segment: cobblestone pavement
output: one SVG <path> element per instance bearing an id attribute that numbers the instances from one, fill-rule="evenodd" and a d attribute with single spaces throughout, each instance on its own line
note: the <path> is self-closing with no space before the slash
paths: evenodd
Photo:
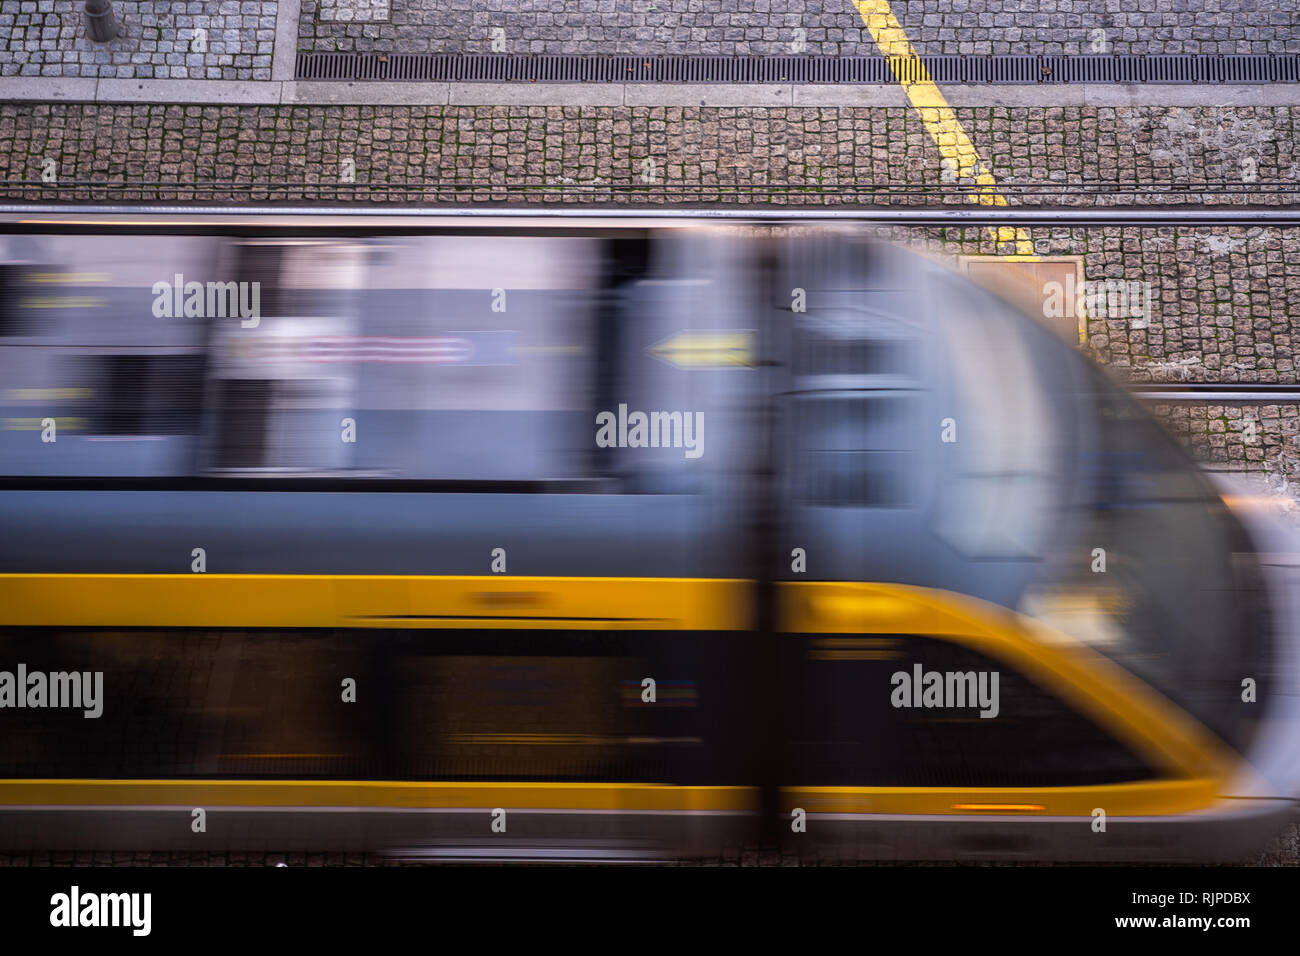
<path id="1" fill-rule="evenodd" d="M 8 180 L 39 180 L 44 159 L 55 158 L 60 182 L 83 179 L 265 184 L 288 200 L 331 195 L 339 188 L 341 159 L 355 160 L 357 184 L 335 198 L 369 199 L 380 186 L 399 193 L 393 199 L 485 199 L 590 202 L 620 190 L 628 202 L 769 201 L 788 204 L 872 202 L 871 190 L 894 192 L 878 201 L 964 204 L 959 189 L 972 185 L 945 175 L 930 134 L 911 108 L 354 106 L 244 107 L 137 105 L 53 105 L 0 103 L 0 168 Z M 1105 188 L 1104 202 L 1199 200 L 1223 187 L 1235 189 L 1241 202 L 1294 201 L 1300 189 L 1299 108 L 993 107 L 955 110 L 1004 194 L 1023 203 L 1093 204 L 1092 193 Z M 54 189 L 50 198 L 68 198 L 68 191 Z"/>
<path id="2" fill-rule="evenodd" d="M 1152 410 L 1165 427 L 1185 444 L 1196 460 L 1216 464 L 1228 463 L 1246 470 L 1265 472 L 1292 483 L 1300 473 L 1300 417 L 1300 410 L 1294 405 L 1244 405 L 1216 406 L 1202 403 L 1154 406 Z M 1256 438 L 1248 443 L 1244 426 L 1247 421 L 1255 422 Z"/>
<path id="3" fill-rule="evenodd" d="M 805 54 L 831 56 L 877 53 L 870 35 L 850 0 L 670 0 L 596 0 L 578 5 L 560 0 L 393 0 L 387 18 L 376 17 L 375 6 L 390 7 L 384 0 L 303 0 L 298 48 L 312 51 L 457 52 L 750 55 Z M 1300 51 L 1300 7 L 1292 0 L 1011 0 L 893 0 L 892 9 L 920 54 L 978 54 L 1020 52 L 1050 54 L 1132 53 L 1275 53 Z"/>
<path id="4" fill-rule="evenodd" d="M 133 4 L 115 3 L 114 10 L 121 26 L 118 38 L 107 44 L 94 44 L 86 37 L 82 0 L 1 0 L 0 5 L 0 76 L 159 78 L 270 80 L 278 0 L 219 0 L 215 2 L 167 2 L 163 0 L 142 0 Z"/>

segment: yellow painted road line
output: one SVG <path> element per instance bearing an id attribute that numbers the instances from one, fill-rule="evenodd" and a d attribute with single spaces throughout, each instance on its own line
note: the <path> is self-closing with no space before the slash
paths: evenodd
<path id="1" fill-rule="evenodd" d="M 981 161 L 974 145 L 919 58 L 886 0 L 853 0 L 855 6 L 882 53 L 889 61 L 891 69 L 945 160 L 951 163 L 958 178 L 971 178 L 981 188 L 970 196 L 971 201 L 983 205 L 1008 206 L 1007 200 L 998 192 L 996 180 Z M 1036 260 L 1033 243 L 1027 229 L 1002 225 L 988 230 L 997 243 L 1015 243 L 1016 253 L 1005 258 L 1029 261 Z"/>

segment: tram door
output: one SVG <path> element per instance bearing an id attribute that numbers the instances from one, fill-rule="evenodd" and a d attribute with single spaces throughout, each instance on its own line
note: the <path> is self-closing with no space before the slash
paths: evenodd
<path id="1" fill-rule="evenodd" d="M 781 675 L 780 816 L 785 837 L 798 832 L 794 812 L 825 810 L 803 788 L 862 785 L 864 768 L 889 765 L 893 761 L 888 672 L 903 649 L 899 641 L 879 632 L 886 605 L 872 599 L 872 583 L 919 584 L 933 580 L 938 555 L 928 529 L 935 461 L 945 417 L 934 395 L 933 296 L 928 284 L 915 278 L 912 258 L 889 247 L 834 233 L 790 238 L 781 247 L 776 309 L 784 311 L 786 379 L 779 401 L 773 492 L 780 521 L 773 543 L 775 652 Z"/>

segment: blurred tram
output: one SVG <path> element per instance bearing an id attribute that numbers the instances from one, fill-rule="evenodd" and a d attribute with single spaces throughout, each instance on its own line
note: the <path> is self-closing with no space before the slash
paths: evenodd
<path id="1" fill-rule="evenodd" d="M 21 849 L 372 850 L 411 858 L 632 860 L 719 853 L 761 839 L 808 858 L 1204 861 L 1251 858 L 1292 816 L 1300 790 L 1296 546 L 1287 530 L 1246 500 L 1235 511 L 1146 413 L 1089 362 L 1032 320 L 939 265 L 846 228 L 616 218 L 82 213 L 5 213 L 0 225 L 0 848 Z M 103 675 L 98 717 L 53 695 L 54 674 Z M 36 698 L 30 674 L 51 675 Z"/>

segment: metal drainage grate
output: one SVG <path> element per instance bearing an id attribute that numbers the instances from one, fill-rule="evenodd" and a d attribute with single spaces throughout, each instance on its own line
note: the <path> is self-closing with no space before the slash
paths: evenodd
<path id="1" fill-rule="evenodd" d="M 685 56 L 453 54 L 299 53 L 295 67 L 298 80 L 391 80 L 469 82 L 749 84 L 874 84 L 922 81 L 926 76 L 941 84 L 1251 84 L 1300 82 L 1300 54 L 1223 55 L 1181 54 L 1096 56 L 992 55 L 951 55 L 914 58 L 869 56 L 827 57 L 772 56 L 768 57 Z"/>

